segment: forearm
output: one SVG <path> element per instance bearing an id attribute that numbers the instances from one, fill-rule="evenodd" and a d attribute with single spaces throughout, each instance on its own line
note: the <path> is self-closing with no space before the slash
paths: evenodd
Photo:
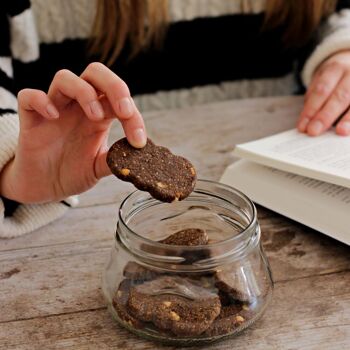
<path id="1" fill-rule="evenodd" d="M 318 40 L 319 42 L 315 49 L 311 54 L 306 61 L 302 71 L 302 79 L 305 86 L 309 86 L 310 83 L 315 72 L 322 62 L 323 62 L 332 55 L 345 50 L 350 50 L 350 9 L 343 9 L 342 11 L 335 13 L 331 16 L 328 19 L 319 30 L 319 36 Z"/>

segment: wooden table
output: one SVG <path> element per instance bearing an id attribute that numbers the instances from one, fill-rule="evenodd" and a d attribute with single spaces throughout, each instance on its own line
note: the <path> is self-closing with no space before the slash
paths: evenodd
<path id="1" fill-rule="evenodd" d="M 101 292 L 101 275 L 112 245 L 115 228 L 117 209 L 122 198 L 131 190 L 131 186 L 110 177 L 100 182 L 94 189 L 82 195 L 79 207 L 72 209 L 61 219 L 37 231 L 19 238 L 0 241 L 0 349 L 133 349 L 173 349 L 140 339 L 119 327 L 107 312 Z M 214 344 L 208 349 L 350 349 L 350 247 L 262 208 L 258 207 L 263 242 L 272 267 L 275 281 L 275 291 L 272 305 L 261 320 L 238 337 Z M 233 101 L 173 111 L 148 113 L 145 117 L 150 136 L 158 143 L 168 146 L 176 153 L 182 154 L 192 160 L 202 178 L 219 179 L 225 167 L 233 161 L 231 152 L 235 144 L 279 132 L 293 127 L 302 103 L 299 97 L 284 97 Z M 111 134 L 111 141 L 122 135 L 117 122 Z"/>

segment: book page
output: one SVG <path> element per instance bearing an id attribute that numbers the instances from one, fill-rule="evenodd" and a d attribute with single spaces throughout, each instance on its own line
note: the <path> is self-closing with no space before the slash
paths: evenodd
<path id="1" fill-rule="evenodd" d="M 318 137 L 311 137 L 300 133 L 295 129 L 266 138 L 236 146 L 234 153 L 239 156 L 267 165 L 283 170 L 348 187 L 350 187 L 350 137 L 341 137 L 330 131 Z"/>
<path id="2" fill-rule="evenodd" d="M 281 171 L 244 160 L 241 160 L 228 167 L 222 177 L 221 181 L 240 190 L 257 203 L 312 228 L 350 245 L 350 226 L 348 222 L 350 211 L 350 189 L 301 176 Z"/>

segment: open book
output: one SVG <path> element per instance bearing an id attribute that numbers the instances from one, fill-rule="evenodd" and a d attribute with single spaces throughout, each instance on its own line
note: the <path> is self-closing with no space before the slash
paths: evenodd
<path id="1" fill-rule="evenodd" d="M 317 138 L 312 138 L 293 130 L 266 138 L 237 146 L 233 153 L 249 160 L 241 160 L 228 167 L 222 177 L 221 181 L 242 191 L 257 203 L 283 215 L 317 230 L 350 245 L 350 137 L 340 137 L 330 133 L 324 135 Z"/>
<path id="2" fill-rule="evenodd" d="M 265 165 L 289 172 L 350 188 L 350 137 L 341 137 L 330 131 L 318 137 L 310 137 L 294 129 L 279 134 L 248 143 L 237 145 L 234 151 L 234 155 Z"/>

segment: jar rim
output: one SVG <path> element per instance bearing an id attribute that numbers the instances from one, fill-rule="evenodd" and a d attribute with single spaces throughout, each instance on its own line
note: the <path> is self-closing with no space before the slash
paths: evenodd
<path id="1" fill-rule="evenodd" d="M 216 242 L 212 242 L 205 245 L 192 246 L 174 245 L 171 246 L 172 249 L 180 249 L 183 251 L 189 250 L 193 251 L 203 249 L 204 247 L 209 248 L 211 247 L 216 248 L 227 244 L 236 242 L 242 240 L 242 237 L 249 236 L 255 232 L 255 228 L 257 223 L 257 212 L 256 208 L 254 204 L 249 197 L 239 190 L 233 187 L 223 183 L 217 181 L 202 179 L 197 179 L 197 184 L 211 184 L 222 188 L 230 191 L 237 195 L 246 202 L 249 206 L 251 210 L 251 216 L 247 225 L 243 230 L 237 233 L 233 236 Z M 128 201 L 137 193 L 141 193 L 142 191 L 137 189 L 129 194 L 125 198 L 122 202 L 119 207 L 118 214 L 118 219 L 127 230 L 129 235 L 133 236 L 144 243 L 153 245 L 155 247 L 162 248 L 169 247 L 169 245 L 164 243 L 147 238 L 139 234 L 135 231 L 131 229 L 125 221 L 123 215 L 123 209 Z M 193 193 L 198 192 L 195 187 Z M 117 239 L 117 236 L 114 238 Z"/>

